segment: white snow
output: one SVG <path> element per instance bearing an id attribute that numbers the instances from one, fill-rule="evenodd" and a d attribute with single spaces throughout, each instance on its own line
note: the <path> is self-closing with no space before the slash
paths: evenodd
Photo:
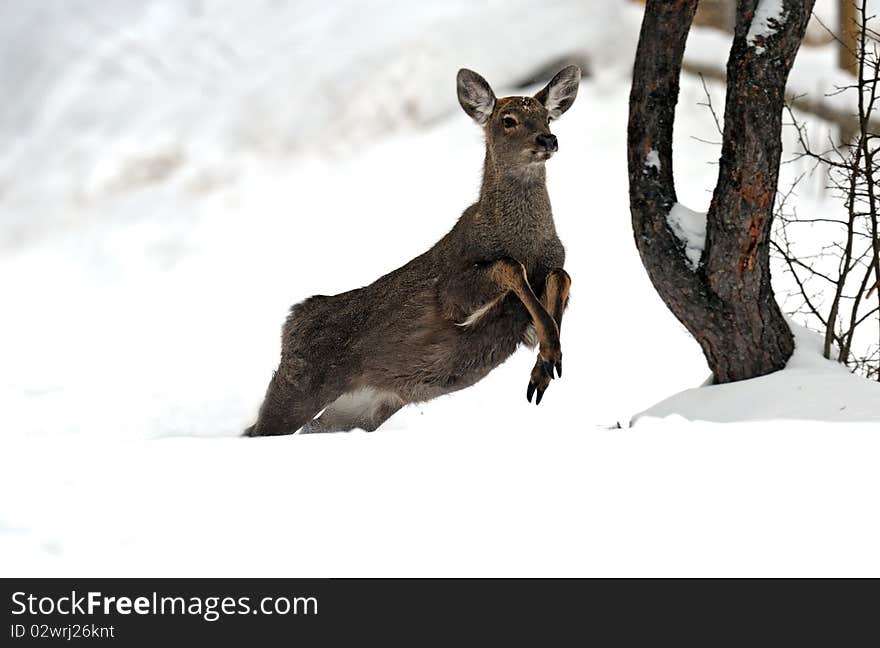
<path id="1" fill-rule="evenodd" d="M 747 43 L 754 47 L 757 55 L 761 54 L 766 50 L 763 46 L 764 40 L 780 28 L 785 18 L 785 12 L 782 0 L 759 0 L 746 37 Z"/>
<path id="2" fill-rule="evenodd" d="M 816 333 L 791 323 L 796 343 L 795 351 L 784 370 L 759 378 L 722 385 L 710 385 L 692 389 L 673 395 L 636 416 L 634 420 L 641 424 L 651 419 L 672 416 L 697 421 L 730 422 L 786 419 L 847 422 L 880 421 L 880 384 L 852 375 L 845 367 L 822 356 L 822 338 Z"/>
<path id="3" fill-rule="evenodd" d="M 668 421 L 627 430 L 601 430 L 572 417 L 533 418 L 511 403 L 485 402 L 498 424 L 489 426 L 473 404 L 460 404 L 459 425 L 440 424 L 426 412 L 417 425 L 377 432 L 243 440 L 172 438 L 143 442 L 68 438 L 36 440 L 0 454 L 0 572 L 5 576 L 365 576 L 817 576 L 880 576 L 880 517 L 875 514 L 880 481 L 876 423 L 844 427 L 786 422 L 729 426 Z M 567 394 L 547 392 L 558 405 Z M 590 400 L 573 394 L 568 402 Z"/>
<path id="4" fill-rule="evenodd" d="M 698 347 L 662 303 L 644 271 L 632 239 L 625 168 L 628 75 L 638 23 L 634 7 L 605 2 L 409 3 L 245 3 L 113 2 L 102 6 L 70 0 L 49 11 L 26 2 L 0 4 L 0 86 L 11 100 L 0 106 L 0 199 L 4 317 L 0 319 L 0 575 L 485 576 L 880 576 L 880 521 L 875 515 L 879 482 L 877 423 L 793 422 L 820 396 L 801 397 L 796 385 L 824 384 L 830 408 L 846 394 L 850 420 L 873 405 L 876 386 L 817 362 L 799 337 L 798 354 L 773 388 L 777 407 L 755 423 L 690 423 L 690 402 L 626 429 L 633 414 L 701 381 L 707 369 Z M 548 165 L 549 188 L 574 287 L 562 334 L 566 377 L 553 383 L 538 408 L 525 402 L 525 389 L 535 353 L 523 349 L 474 388 L 401 411 L 377 432 L 250 440 L 236 437 L 253 420 L 278 356 L 280 327 L 289 305 L 315 293 L 333 294 L 362 285 L 408 261 L 442 236 L 476 194 L 484 152 L 479 132 L 455 104 L 455 70 L 466 65 L 486 75 L 500 96 L 521 75 L 548 63 L 579 42 L 596 58 L 618 62 L 583 83 L 574 107 L 552 126 L 562 150 Z M 711 139 L 714 128 L 698 80 L 682 77 L 675 136 L 677 191 L 682 202 L 705 209 L 716 174 L 717 149 L 691 138 Z M 747 386 L 714 409 L 747 414 L 760 394 Z M 840 207 L 805 190 L 798 206 L 807 214 Z M 796 164 L 782 167 L 783 182 L 803 169 Z"/>
<path id="5" fill-rule="evenodd" d="M 673 233 L 683 243 L 688 264 L 691 270 L 696 271 L 699 265 L 702 254 L 705 247 L 706 229 L 706 214 L 689 209 L 679 203 L 674 203 L 667 217 L 667 221 Z"/>
<path id="6" fill-rule="evenodd" d="M 649 151 L 646 157 L 644 165 L 647 168 L 655 168 L 658 172 L 661 168 L 661 164 L 658 151 L 654 149 Z"/>
<path id="7" fill-rule="evenodd" d="M 210 3 L 163 0 L 71 1 L 51 5 L 18 0 L 0 3 L 0 140 L 0 194 L 5 208 L 0 247 L 76 225 L 83 219 L 68 207 L 72 203 L 83 206 L 167 179 L 201 192 L 245 173 L 249 159 L 314 151 L 348 156 L 387 133 L 426 126 L 458 110 L 454 74 L 462 65 L 476 70 L 498 87 L 508 85 L 571 53 L 585 53 L 593 63 L 624 68 L 632 63 L 614 54 L 636 40 L 634 30 L 621 30 L 623 6 L 618 3 L 586 3 L 575 0 L 510 0 L 502 4 L 462 0 L 430 1 L 298 0 L 294 2 L 215 0 Z M 178 200 L 152 196 L 152 219 L 175 222 Z M 90 210 L 91 218 L 103 219 L 108 210 Z M 33 181 L 32 169 L 39 169 L 40 182 Z"/>

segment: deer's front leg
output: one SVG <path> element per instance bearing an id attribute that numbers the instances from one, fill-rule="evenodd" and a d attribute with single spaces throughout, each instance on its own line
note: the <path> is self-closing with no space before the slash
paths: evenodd
<path id="1" fill-rule="evenodd" d="M 536 330 L 539 346 L 539 362 L 549 378 L 553 377 L 554 368 L 561 374 L 561 363 L 562 355 L 557 322 L 541 301 L 535 295 L 528 281 L 526 270 L 522 264 L 511 259 L 502 259 L 493 263 L 489 268 L 489 275 L 494 283 L 505 293 L 511 292 L 519 298 L 529 313 Z"/>
<path id="2" fill-rule="evenodd" d="M 547 276 L 541 298 L 541 303 L 556 323 L 557 330 L 561 332 L 562 316 L 568 301 L 571 283 L 571 279 L 567 272 L 561 268 L 553 269 Z M 531 374 L 530 380 L 527 390 L 527 399 L 531 402 L 533 395 L 537 394 L 536 405 L 540 403 L 544 392 L 547 388 L 553 375 L 552 370 L 548 371 L 543 357 L 540 353 Z M 555 366 L 557 372 L 560 378 L 562 374 L 561 359 Z"/>
<path id="3" fill-rule="evenodd" d="M 554 368 L 561 368 L 561 352 L 558 327 L 554 319 L 534 293 L 528 281 L 526 270 L 520 262 L 509 258 L 504 258 L 491 262 L 474 264 L 463 271 L 456 274 L 447 281 L 440 291 L 441 305 L 447 317 L 459 326 L 472 326 L 508 294 L 515 294 L 526 309 L 535 328 L 542 365 L 551 376 Z"/>

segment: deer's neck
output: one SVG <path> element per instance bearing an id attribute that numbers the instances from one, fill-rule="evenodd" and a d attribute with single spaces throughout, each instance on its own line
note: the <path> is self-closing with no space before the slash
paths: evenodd
<path id="1" fill-rule="evenodd" d="M 552 214 L 546 184 L 546 173 L 544 165 L 540 164 L 514 169 L 500 168 L 487 151 L 479 200 L 480 212 L 500 225 L 506 224 L 521 227 L 527 225 L 542 227 L 552 227 Z"/>

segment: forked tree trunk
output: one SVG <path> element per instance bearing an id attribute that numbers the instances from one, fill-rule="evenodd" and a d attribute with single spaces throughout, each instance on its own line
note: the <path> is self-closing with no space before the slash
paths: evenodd
<path id="1" fill-rule="evenodd" d="M 727 66 L 727 93 L 719 176 L 707 218 L 706 244 L 696 271 L 688 264 L 683 245 L 666 220 L 676 200 L 672 166 L 672 136 L 683 50 L 698 0 L 647 0 L 633 73 L 628 130 L 628 158 L 632 222 L 636 243 L 651 280 L 664 302 L 699 342 L 716 381 L 722 383 L 760 376 L 783 368 L 793 350 L 793 337 L 772 292 L 769 265 L 769 241 L 781 150 L 781 127 L 785 84 L 811 13 L 814 0 L 784 0 L 782 18 L 756 38 L 747 38 L 758 0 L 739 0 L 734 38 Z"/>

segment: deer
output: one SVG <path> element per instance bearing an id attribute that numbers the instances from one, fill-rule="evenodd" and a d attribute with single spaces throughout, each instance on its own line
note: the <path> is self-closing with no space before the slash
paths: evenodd
<path id="1" fill-rule="evenodd" d="M 563 268 L 566 253 L 556 231 L 547 189 L 545 164 L 559 149 L 549 124 L 572 107 L 582 75 L 577 65 L 563 68 L 534 96 L 496 97 L 488 82 L 476 72 L 462 68 L 457 75 L 457 98 L 464 112 L 483 129 L 485 140 L 483 175 L 478 200 L 464 211 L 451 230 L 428 251 L 364 287 L 331 296 L 315 295 L 293 306 L 283 326 L 281 356 L 253 426 L 243 434 L 250 437 L 349 431 L 358 428 L 371 433 L 407 404 L 424 402 L 474 385 L 513 354 L 520 344 L 539 351 L 526 389 L 527 402 L 539 404 L 552 379 L 562 377 L 561 323 L 569 298 L 571 278 Z"/>

